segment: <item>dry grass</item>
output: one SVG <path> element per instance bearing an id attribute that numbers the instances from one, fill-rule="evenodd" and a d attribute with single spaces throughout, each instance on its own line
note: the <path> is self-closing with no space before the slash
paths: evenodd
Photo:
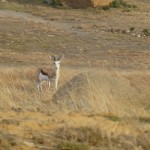
<path id="1" fill-rule="evenodd" d="M 47 90 L 44 94 L 38 94 L 35 87 L 36 87 L 36 85 L 33 77 L 31 75 L 29 70 L 29 72 L 25 72 L 22 70 L 23 71 L 14 70 L 14 71 L 7 73 L 1 73 L 1 94 L 2 103 L 1 108 L 7 109 L 16 108 L 20 108 L 22 109 L 34 111 L 34 110 L 38 109 L 38 106 L 43 107 L 44 107 L 40 101 L 45 102 L 43 101 L 49 100 L 51 96 L 50 93 L 49 94 Z M 23 75 L 22 77 L 22 73 L 26 73 Z M 45 96 L 46 98 L 46 99 L 44 98 Z"/>
<path id="2" fill-rule="evenodd" d="M 149 96 L 149 73 L 143 74 L 133 73 L 134 75 L 126 73 L 120 73 L 111 71 L 93 72 L 78 74 L 80 71 L 73 70 L 66 74 L 66 69 L 62 70 L 61 74 L 62 74 L 59 85 L 60 89 L 55 93 L 52 81 L 52 87 L 51 91 L 47 91 L 47 83 L 43 83 L 45 91 L 44 93 L 38 93 L 36 89 L 35 76 L 36 69 L 35 68 L 31 69 L 18 69 L 2 72 L 0 74 L 0 84 L 1 92 L 0 96 L 2 100 L 1 108 L 10 108 L 15 107 L 24 109 L 30 107 L 34 108 L 38 108 L 38 106 L 42 105 L 44 109 L 47 107 L 45 103 L 52 103 L 59 102 L 67 106 L 62 106 L 69 109 L 68 103 L 75 103 L 76 108 L 77 111 L 82 110 L 87 110 L 88 112 L 107 113 L 111 113 L 119 115 L 125 115 L 129 116 L 141 115 L 147 112 L 149 104 L 148 102 Z M 141 80 L 142 77 L 145 80 Z"/>
<path id="3" fill-rule="evenodd" d="M 52 87 L 48 92 L 46 82 L 44 87 L 45 91 L 44 93 L 38 93 L 35 87 L 34 76 L 35 69 L 29 69 L 27 68 L 23 70 L 19 69 L 6 70 L 0 73 L 0 96 L 1 114 L 2 116 L 0 129 L 4 131 L 1 135 L 2 140 L 1 145 L 4 148 L 8 148 L 12 147 L 16 148 L 20 147 L 26 149 L 39 149 L 51 147 L 54 149 L 58 149 L 62 150 L 65 149 L 78 150 L 95 148 L 104 149 L 113 149 L 111 150 L 122 148 L 123 150 L 128 149 L 133 149 L 148 150 L 149 147 L 150 119 L 148 115 L 150 111 L 143 106 L 149 105 L 149 100 L 142 96 L 147 95 L 149 94 L 146 92 L 149 88 L 147 79 L 150 73 L 145 74 L 137 73 L 139 72 L 130 73 L 107 71 L 95 72 L 95 74 L 87 73 L 86 72 L 88 83 L 79 81 L 77 81 L 82 83 L 74 85 L 67 91 L 70 92 L 71 96 L 75 100 L 76 106 L 81 103 L 77 100 L 85 94 L 89 105 L 82 105 L 83 109 L 77 109 L 74 113 L 74 109 L 70 109 L 65 102 L 65 96 L 61 95 L 61 101 L 59 104 L 52 100 L 52 96 L 55 92 Z M 73 70 L 66 74 L 66 70 L 62 68 L 62 77 L 59 86 L 65 91 L 66 89 L 62 87 L 68 82 L 75 84 L 72 81 L 72 77 L 76 79 L 80 79 L 84 73 L 78 74 L 80 71 Z M 137 88 L 140 84 L 145 90 L 140 98 Z M 80 95 L 76 98 L 75 89 L 80 85 Z M 139 82 L 134 85 L 132 85 L 133 79 Z M 140 77 L 145 79 L 147 81 L 139 80 Z M 63 109 L 61 108 L 60 103 L 63 103 Z M 134 95 L 136 91 L 138 95 Z M 23 137 L 19 140 L 19 136 Z M 130 81 L 132 86 L 130 88 Z M 76 73 L 78 75 L 74 77 Z M 92 95 L 93 99 L 90 99 Z M 57 94 L 59 94 L 59 89 Z M 73 88 L 73 90 L 69 91 Z"/>

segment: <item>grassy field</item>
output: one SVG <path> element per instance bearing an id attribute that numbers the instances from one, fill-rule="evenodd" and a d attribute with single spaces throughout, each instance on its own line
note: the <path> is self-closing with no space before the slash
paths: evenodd
<path id="1" fill-rule="evenodd" d="M 149 26 L 150 22 L 149 18 L 150 16 L 149 12 L 150 8 L 148 0 L 133 0 L 132 3 L 128 0 L 124 0 L 129 4 L 137 5 L 136 9 L 130 8 L 112 8 L 106 11 L 98 8 L 79 9 L 63 8 L 55 8 L 39 2 L 27 4 L 20 4 L 16 2 L 0 2 L 0 150 L 121 150 L 149 150 L 150 146 L 150 63 L 150 38 L 148 34 L 150 30 Z M 35 80 L 35 73 L 37 68 L 43 66 L 47 67 L 51 65 L 49 58 L 49 54 L 64 54 L 65 57 L 61 65 L 59 87 L 56 92 L 53 81 L 49 91 L 47 83 L 43 84 L 44 92 L 37 92 Z"/>

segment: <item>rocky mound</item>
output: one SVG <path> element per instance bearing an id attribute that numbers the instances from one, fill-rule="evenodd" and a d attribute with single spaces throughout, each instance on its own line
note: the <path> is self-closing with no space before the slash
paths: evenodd
<path id="1" fill-rule="evenodd" d="M 73 78 L 59 89 L 53 96 L 52 100 L 57 103 L 57 106 L 60 105 L 60 109 L 73 110 L 95 111 L 106 112 L 110 112 L 115 110 L 120 107 L 125 108 L 125 105 L 128 109 L 128 106 L 134 104 L 140 97 L 137 91 L 132 87 L 130 85 L 128 81 L 122 77 L 118 75 L 111 74 L 107 74 L 103 73 L 104 74 L 96 73 L 81 73 Z"/>

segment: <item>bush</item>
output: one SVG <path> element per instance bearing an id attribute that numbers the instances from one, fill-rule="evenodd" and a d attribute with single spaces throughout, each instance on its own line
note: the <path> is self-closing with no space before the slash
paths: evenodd
<path id="1" fill-rule="evenodd" d="M 114 0 L 110 5 L 110 7 L 115 8 L 136 8 L 136 6 L 134 5 L 130 5 L 125 2 L 122 0 Z"/>
<path id="2" fill-rule="evenodd" d="M 134 31 L 135 29 L 136 28 L 132 27 L 130 28 L 130 32 Z"/>
<path id="3" fill-rule="evenodd" d="M 138 8 L 134 5 L 132 5 L 128 4 L 122 0 L 115 0 L 111 3 L 109 4 L 111 5 L 108 5 L 100 7 L 101 9 L 106 10 L 110 10 L 112 8 L 126 8 L 128 10 L 131 8 Z"/>
<path id="4" fill-rule="evenodd" d="M 62 6 L 61 2 L 59 1 L 61 0 L 53 0 L 52 5 L 55 6 Z"/>
<path id="5" fill-rule="evenodd" d="M 149 33 L 148 29 L 143 29 L 143 32 L 145 36 L 150 36 L 150 31 Z"/>

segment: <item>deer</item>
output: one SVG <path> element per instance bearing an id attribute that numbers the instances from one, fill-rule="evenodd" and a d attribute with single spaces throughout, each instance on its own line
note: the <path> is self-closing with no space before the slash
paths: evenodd
<path id="1" fill-rule="evenodd" d="M 38 68 L 37 71 L 37 77 L 36 81 L 38 93 L 39 92 L 41 91 L 39 90 L 43 91 L 42 88 L 42 84 L 44 81 L 48 81 L 48 88 L 50 89 L 51 84 L 51 80 L 54 80 L 55 82 L 55 87 L 56 91 L 58 87 L 58 82 L 60 75 L 60 63 L 64 57 L 64 55 L 58 56 L 60 57 L 51 55 L 49 56 L 50 58 L 53 62 L 53 66 L 52 66 L 48 68 L 49 67 L 45 68 L 47 67 L 43 68 Z"/>

